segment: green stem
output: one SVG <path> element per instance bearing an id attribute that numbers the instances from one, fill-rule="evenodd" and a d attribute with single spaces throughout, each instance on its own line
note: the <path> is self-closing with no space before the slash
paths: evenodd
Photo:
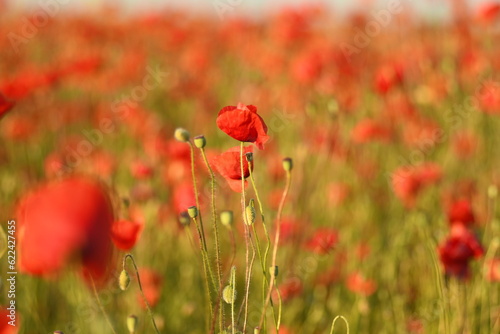
<path id="1" fill-rule="evenodd" d="M 98 305 L 106 320 L 109 326 L 114 334 L 117 334 L 110 320 L 108 315 L 103 306 L 101 302 L 96 288 L 94 280 L 92 276 L 90 276 L 91 278 L 92 285 L 94 294 L 97 301 Z"/>
<path id="2" fill-rule="evenodd" d="M 221 268 L 220 251 L 219 236 L 217 222 L 217 216 L 215 200 L 215 176 L 207 158 L 204 148 L 200 148 L 202 155 L 204 161 L 206 165 L 210 175 L 211 183 L 211 198 L 212 220 L 215 240 L 216 256 L 217 279 L 219 287 L 218 299 L 220 304 L 222 289 L 222 277 Z M 219 319 L 220 331 L 224 330 L 224 320 L 223 307 L 219 307 Z"/>
<path id="3" fill-rule="evenodd" d="M 125 270 L 127 257 L 128 257 L 131 261 L 133 265 L 136 275 L 139 288 L 141 294 L 147 309 L 152 322 L 154 328 L 157 334 L 159 334 L 160 333 L 158 329 L 154 318 L 153 313 L 148 301 L 147 300 L 143 290 L 137 265 L 132 255 L 128 254 L 124 257 L 122 265 L 124 271 Z"/>

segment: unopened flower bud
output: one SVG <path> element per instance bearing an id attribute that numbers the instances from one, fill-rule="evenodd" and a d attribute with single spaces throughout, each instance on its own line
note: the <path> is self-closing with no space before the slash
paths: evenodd
<path id="1" fill-rule="evenodd" d="M 190 139 L 190 135 L 188 131 L 186 129 L 182 128 L 177 128 L 174 133 L 174 135 L 175 139 L 181 142 L 188 142 Z"/>
<path id="2" fill-rule="evenodd" d="M 223 300 L 228 304 L 233 304 L 236 299 L 236 291 L 231 285 L 227 285 L 224 289 L 223 292 L 222 297 L 223 295 Z"/>
<path id="3" fill-rule="evenodd" d="M 197 148 L 204 148 L 206 145 L 206 140 L 204 136 L 203 135 L 199 135 L 201 136 L 194 137 L 194 143 Z"/>
<path id="4" fill-rule="evenodd" d="M 252 162 L 253 160 L 253 152 L 249 152 L 245 154 L 247 162 Z"/>
<path id="5" fill-rule="evenodd" d="M 248 205 L 245 210 L 246 216 L 246 224 L 249 225 L 250 225 L 254 224 L 256 216 L 256 214 L 254 205 L 254 201 L 255 200 L 251 199 Z"/>
<path id="6" fill-rule="evenodd" d="M 188 208 L 188 213 L 190 217 L 194 219 L 195 218 L 198 216 L 198 210 L 196 206 L 192 206 Z"/>
<path id="7" fill-rule="evenodd" d="M 229 228 L 232 226 L 233 222 L 233 212 L 231 211 L 224 211 L 220 213 L 220 220 L 223 225 Z"/>
<path id="8" fill-rule="evenodd" d="M 271 276 L 277 277 L 278 275 L 278 266 L 273 267 L 275 268 L 271 267 L 269 267 L 269 271 Z"/>
<path id="9" fill-rule="evenodd" d="M 130 334 L 134 334 L 137 328 L 138 320 L 137 316 L 133 315 L 131 315 L 127 317 L 127 328 Z"/>
<path id="10" fill-rule="evenodd" d="M 64 334 L 62 331 L 58 330 L 57 330 L 52 333 L 54 334 Z"/>
<path id="11" fill-rule="evenodd" d="M 178 217 L 179 223 L 184 226 L 189 226 L 191 221 L 190 217 L 187 211 L 184 211 L 180 213 Z"/>
<path id="12" fill-rule="evenodd" d="M 119 277 L 119 286 L 122 291 L 125 291 L 128 287 L 130 283 L 130 277 L 127 271 L 126 270 L 122 270 Z"/>
<path id="13" fill-rule="evenodd" d="M 291 158 L 287 158 L 283 159 L 283 167 L 285 171 L 290 172 L 293 168 L 293 162 Z"/>

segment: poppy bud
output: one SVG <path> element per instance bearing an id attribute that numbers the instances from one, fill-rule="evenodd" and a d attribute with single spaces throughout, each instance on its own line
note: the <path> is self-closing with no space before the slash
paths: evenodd
<path id="1" fill-rule="evenodd" d="M 248 162 L 252 162 L 253 160 L 253 152 L 249 152 L 247 153 L 246 154 L 246 159 Z"/>
<path id="2" fill-rule="evenodd" d="M 261 332 L 260 333 L 260 328 L 256 327 L 254 330 L 254 334 L 260 334 Z"/>
<path id="3" fill-rule="evenodd" d="M 277 277 L 278 275 L 278 266 L 276 266 L 273 268 L 274 267 L 269 267 L 269 271 L 271 276 Z"/>
<path id="4" fill-rule="evenodd" d="M 138 322 L 138 320 L 137 316 L 133 315 L 131 315 L 127 317 L 127 327 L 130 333 L 130 334 L 134 334 L 136 330 Z"/>
<path id="5" fill-rule="evenodd" d="M 57 330 L 52 333 L 54 334 L 65 334 L 61 331 Z"/>
<path id="6" fill-rule="evenodd" d="M 255 200 L 251 199 L 248 206 L 246 208 L 246 223 L 247 225 L 251 225 L 254 224 L 256 216 L 256 214 L 254 205 L 254 201 Z"/>
<path id="7" fill-rule="evenodd" d="M 283 167 L 285 171 L 290 172 L 293 168 L 293 162 L 291 158 L 287 158 L 283 159 Z"/>
<path id="8" fill-rule="evenodd" d="M 233 222 L 233 212 L 231 211 L 224 211 L 220 213 L 220 220 L 223 225 L 229 228 L 232 226 Z"/>
<path id="9" fill-rule="evenodd" d="M 192 206 L 188 208 L 188 213 L 190 217 L 194 219 L 195 218 L 198 216 L 198 210 L 196 206 Z"/>
<path id="10" fill-rule="evenodd" d="M 206 140 L 204 136 L 202 135 L 201 135 L 194 138 L 194 143 L 197 148 L 204 148 L 206 145 Z"/>
<path id="11" fill-rule="evenodd" d="M 174 133 L 174 135 L 175 139 L 181 142 L 189 142 L 190 138 L 190 135 L 188 131 L 183 128 L 177 128 Z"/>
<path id="12" fill-rule="evenodd" d="M 190 217 L 188 213 L 189 212 L 184 211 L 180 213 L 178 217 L 179 223 L 184 226 L 189 226 L 190 224 Z"/>
<path id="13" fill-rule="evenodd" d="M 236 299 L 236 292 L 231 285 L 228 285 L 224 288 L 223 293 L 223 300 L 228 304 L 233 304 Z"/>
<path id="14" fill-rule="evenodd" d="M 119 277 L 119 286 L 122 291 L 125 291 L 128 287 L 130 283 L 130 277 L 127 271 L 126 270 L 122 270 Z"/>

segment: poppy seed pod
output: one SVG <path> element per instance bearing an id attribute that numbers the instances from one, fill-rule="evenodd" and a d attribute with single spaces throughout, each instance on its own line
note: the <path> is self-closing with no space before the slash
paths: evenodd
<path id="1" fill-rule="evenodd" d="M 220 213 L 220 220 L 223 225 L 229 228 L 232 226 L 233 222 L 233 212 L 231 211 L 224 211 Z"/>
<path id="2" fill-rule="evenodd" d="M 278 266 L 273 267 L 275 268 L 271 267 L 269 267 L 269 271 L 271 276 L 277 277 L 279 272 L 278 270 Z"/>
<path id="3" fill-rule="evenodd" d="M 194 137 L 194 143 L 197 148 L 204 148 L 206 145 L 206 140 L 204 136 L 203 135 L 199 135 L 201 136 Z"/>
<path id="4" fill-rule="evenodd" d="M 196 206 L 192 206 L 188 208 L 188 213 L 190 217 L 194 219 L 195 218 L 198 216 L 198 210 Z"/>
<path id="5" fill-rule="evenodd" d="M 130 277 L 127 271 L 126 270 L 122 270 L 119 277 L 119 286 L 122 291 L 125 291 L 128 287 L 130 283 Z"/>
<path id="6" fill-rule="evenodd" d="M 177 128 L 174 133 L 174 135 L 175 139 L 181 142 L 189 142 L 190 138 L 190 134 L 189 133 L 186 129 L 182 128 Z"/>
<path id="7" fill-rule="evenodd" d="M 127 328 L 130 334 L 134 334 L 137 328 L 138 320 L 137 316 L 133 315 L 131 315 L 127 317 Z"/>
<path id="8" fill-rule="evenodd" d="M 228 304 L 232 304 L 235 302 L 236 298 L 236 290 L 230 285 L 228 285 L 224 288 L 223 293 L 223 300 Z"/>
<path id="9" fill-rule="evenodd" d="M 285 171 L 290 172 L 293 168 L 293 162 L 291 158 L 287 158 L 283 159 L 283 167 Z"/>
<path id="10" fill-rule="evenodd" d="M 246 158 L 247 162 L 252 162 L 253 160 L 253 152 L 249 152 L 247 153 L 246 154 Z"/>
<path id="11" fill-rule="evenodd" d="M 247 206 L 245 210 L 246 216 L 246 223 L 247 225 L 251 225 L 254 224 L 256 217 L 256 213 L 254 205 L 254 201 L 255 200 L 251 199 L 248 206 Z"/>

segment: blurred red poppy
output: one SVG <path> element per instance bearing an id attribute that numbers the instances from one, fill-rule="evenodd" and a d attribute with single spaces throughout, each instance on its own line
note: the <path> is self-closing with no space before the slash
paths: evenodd
<path id="1" fill-rule="evenodd" d="M 318 254 L 323 255 L 329 253 L 337 245 L 339 238 L 338 233 L 336 230 L 328 228 L 321 228 L 316 231 L 313 236 L 306 244 L 306 248 L 311 251 Z"/>
<path id="2" fill-rule="evenodd" d="M 439 257 L 447 276 L 453 276 L 462 279 L 468 279 L 470 275 L 469 263 L 472 259 L 481 257 L 484 253 L 484 251 L 476 236 L 463 224 L 458 223 L 453 225 L 452 224 L 450 235 L 438 248 Z"/>
<path id="3" fill-rule="evenodd" d="M 9 100 L 3 95 L 0 92 L 0 118 L 13 108 L 14 104 L 14 102 Z"/>
<path id="4" fill-rule="evenodd" d="M 484 265 L 485 273 L 485 277 L 488 281 L 493 282 L 499 282 L 500 280 L 500 260 L 499 258 L 495 258 L 485 262 L 485 267 Z"/>
<path id="5" fill-rule="evenodd" d="M 450 224 L 461 223 L 465 225 L 470 225 L 475 223 L 475 217 L 472 208 L 471 204 L 468 200 L 464 199 L 459 200 L 455 201 L 449 205 L 447 214 L 448 218 L 448 221 Z"/>
<path id="6" fill-rule="evenodd" d="M 143 227 L 141 223 L 133 221 L 125 220 L 118 220 L 113 223 L 111 231 L 111 235 L 113 242 L 118 249 L 122 250 L 127 251 L 133 248 L 138 240 L 142 231 Z"/>
<path id="7" fill-rule="evenodd" d="M 140 268 L 139 272 L 142 288 L 146 299 L 151 307 L 155 307 L 161 299 L 162 276 L 154 270 L 145 268 Z M 137 292 L 137 297 L 141 307 L 146 308 L 141 292 Z"/>
<path id="8" fill-rule="evenodd" d="M 237 106 L 226 106 L 220 110 L 216 122 L 220 129 L 227 134 L 238 141 L 255 143 L 259 149 L 263 149 L 265 143 L 269 140 L 269 136 L 267 134 L 268 129 L 264 121 L 257 113 L 257 108 L 252 105 L 245 105 L 239 102 Z"/>
<path id="9" fill-rule="evenodd" d="M 8 322 L 11 321 L 9 315 L 12 315 L 11 311 L 6 308 L 12 306 L 10 305 L 7 306 L 4 306 L 0 307 L 0 334 L 14 334 L 18 333 L 18 329 L 21 324 L 20 325 L 19 313 L 14 310 L 15 322 L 15 326 L 10 325 Z"/>
<path id="10" fill-rule="evenodd" d="M 347 277 L 346 281 L 346 285 L 349 290 L 353 292 L 361 295 L 368 296 L 375 292 L 377 287 L 375 281 L 364 278 L 362 274 L 358 272 L 354 272 Z"/>
<path id="11" fill-rule="evenodd" d="M 105 278 L 109 268 L 112 251 L 110 235 L 110 230 L 114 217 L 111 201 L 103 186 L 94 180 L 82 177 L 73 177 L 46 184 L 27 194 L 21 199 L 17 212 L 19 231 L 18 230 L 19 266 L 21 271 L 29 274 L 44 276 L 54 274 L 63 268 L 75 255 L 79 257 L 85 278 L 101 281 Z"/>
<path id="12" fill-rule="evenodd" d="M 234 147 L 221 154 L 212 158 L 212 162 L 215 168 L 226 180 L 233 191 L 238 192 L 242 191 L 242 180 L 240 151 L 240 147 Z M 245 157 L 243 159 L 243 175 L 245 179 L 249 177 L 250 173 L 249 167 Z M 244 148 L 243 155 L 253 152 L 253 146 L 249 146 Z M 245 180 L 245 186 L 247 185 L 247 181 Z M 253 163 L 252 165 L 252 171 L 253 169 Z"/>

